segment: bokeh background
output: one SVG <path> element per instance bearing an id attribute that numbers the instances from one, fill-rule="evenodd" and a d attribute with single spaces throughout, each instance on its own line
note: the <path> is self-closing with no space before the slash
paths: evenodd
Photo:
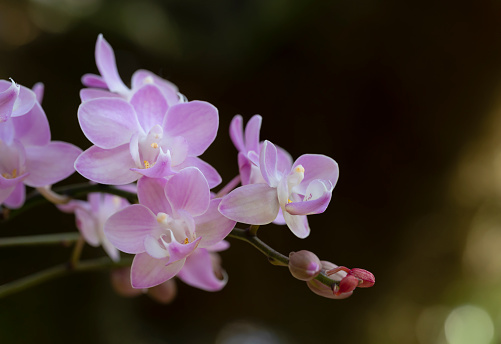
<path id="1" fill-rule="evenodd" d="M 228 136 L 228 126 L 235 113 L 247 119 L 258 112 L 264 118 L 261 136 L 285 148 L 295 157 L 308 152 L 331 155 L 340 165 L 340 178 L 327 212 L 309 218 L 313 233 L 305 240 L 296 239 L 287 228 L 269 225 L 260 230 L 261 238 L 283 253 L 305 249 L 337 264 L 369 269 L 378 279 L 374 288 L 357 290 L 348 300 L 329 300 L 317 296 L 285 269 L 271 266 L 261 254 L 247 244 L 230 239 L 232 247 L 221 255 L 230 281 L 220 293 L 208 293 L 178 283 L 178 298 L 170 305 L 159 305 L 146 296 L 126 300 L 113 292 L 107 271 L 69 275 L 0 300 L 0 343 L 298 343 L 447 344 L 487 344 L 501 341 L 501 3 L 493 0 L 469 2 L 435 1 L 203 0 L 0 0 L 0 76 L 30 87 L 40 80 L 46 85 L 44 108 L 51 124 L 53 139 L 68 141 L 86 149 L 90 144 L 79 130 L 76 114 L 79 103 L 80 76 L 96 70 L 93 45 L 101 32 L 114 48 L 121 77 L 127 82 L 135 69 L 148 69 L 177 84 L 188 99 L 208 100 L 220 110 L 219 136 L 203 157 L 217 168 L 227 182 L 237 173 L 236 152 Z M 69 259 L 70 247 L 6 249 L 0 251 L 0 282 L 7 282 Z M 6 224 L 0 224 L 0 236 L 75 231 L 73 217 L 46 205 Z M 84 248 L 84 258 L 103 255 L 102 249 Z M 63 183 L 84 181 L 76 174 Z"/>

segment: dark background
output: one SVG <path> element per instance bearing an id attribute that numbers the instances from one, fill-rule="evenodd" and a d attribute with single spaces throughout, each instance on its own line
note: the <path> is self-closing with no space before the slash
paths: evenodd
<path id="1" fill-rule="evenodd" d="M 454 2 L 411 1 L 233 0 L 109 1 L 99 0 L 0 1 L 0 79 L 10 78 L 28 87 L 41 80 L 46 86 L 43 104 L 51 125 L 53 139 L 67 141 L 86 149 L 90 144 L 79 130 L 76 114 L 79 103 L 80 77 L 87 72 L 97 73 L 93 54 L 97 34 L 102 33 L 115 50 L 119 71 L 126 84 L 136 69 L 148 69 L 175 83 L 190 100 L 207 100 L 220 110 L 220 133 L 203 158 L 217 168 L 226 183 L 237 173 L 236 151 L 228 137 L 228 126 L 235 113 L 247 119 L 257 113 L 264 117 L 261 136 L 287 149 L 296 158 L 305 152 L 331 155 L 340 165 L 340 178 L 326 213 L 309 217 L 312 233 L 306 240 L 296 239 L 286 227 L 266 226 L 260 230 L 260 237 L 283 254 L 305 248 L 336 264 L 369 269 L 378 279 L 373 289 L 358 289 L 349 300 L 328 300 L 311 293 L 304 283 L 292 278 L 286 269 L 274 267 L 250 245 L 230 239 L 232 247 L 221 255 L 230 281 L 220 293 L 207 293 L 179 283 L 179 295 L 171 305 L 159 305 L 146 296 L 130 299 L 121 298 L 111 289 L 108 272 L 80 273 L 58 279 L 0 300 L 0 342 L 5 343 L 344 343 L 464 343 L 454 338 L 459 333 L 471 343 L 495 343 L 501 329 L 501 93 L 501 5 L 498 1 Z M 0 254 L 0 282 L 11 281 L 68 259 L 71 248 L 43 248 L 1 249 Z M 75 231 L 74 218 L 46 205 L 0 227 L 0 236 Z M 84 258 L 102 255 L 102 249 L 84 248 Z M 64 183 L 81 182 L 83 177 L 74 175 Z M 464 326 L 454 328 L 454 319 L 463 321 Z"/>

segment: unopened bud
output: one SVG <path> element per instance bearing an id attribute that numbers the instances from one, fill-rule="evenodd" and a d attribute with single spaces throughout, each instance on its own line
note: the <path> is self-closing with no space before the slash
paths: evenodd
<path id="1" fill-rule="evenodd" d="M 335 286 L 333 290 L 334 294 L 339 295 L 346 293 L 351 292 L 358 286 L 359 282 L 359 280 L 354 276 L 352 275 L 348 275 L 342 279 L 339 283 L 339 285 Z"/>
<path id="2" fill-rule="evenodd" d="M 142 293 L 140 289 L 136 289 L 132 287 L 130 277 L 130 267 L 121 268 L 113 269 L 110 274 L 112 286 L 116 293 L 124 297 L 132 297 L 140 295 Z"/>
<path id="3" fill-rule="evenodd" d="M 314 253 L 304 250 L 296 252 L 291 252 L 289 255 L 289 269 L 292 275 L 299 280 L 308 281 L 316 277 L 320 273 L 321 267 L 321 263 L 318 257 Z"/>
<path id="4" fill-rule="evenodd" d="M 172 302 L 175 298 L 177 294 L 177 289 L 176 282 L 172 279 L 171 279 L 156 286 L 147 289 L 147 293 L 151 298 L 160 303 L 164 304 L 168 304 Z"/>
<path id="5" fill-rule="evenodd" d="M 357 268 L 353 268 L 352 270 L 351 268 L 351 274 L 355 277 L 359 279 L 359 283 L 357 287 L 362 288 L 366 288 L 371 287 L 375 284 L 375 279 L 374 275 L 370 272 L 366 270 Z"/>
<path id="6" fill-rule="evenodd" d="M 344 299 L 350 296 L 354 292 L 352 291 L 341 293 L 336 293 L 336 290 L 332 289 L 328 286 L 315 279 L 306 282 L 308 286 L 315 294 L 328 298 L 333 299 Z M 329 277 L 335 281 L 340 281 L 347 276 L 346 272 L 342 270 L 330 276 Z M 323 271 L 324 270 L 331 270 L 337 268 L 336 264 L 326 261 L 321 261 Z M 335 286 L 336 289 L 340 287 Z"/>

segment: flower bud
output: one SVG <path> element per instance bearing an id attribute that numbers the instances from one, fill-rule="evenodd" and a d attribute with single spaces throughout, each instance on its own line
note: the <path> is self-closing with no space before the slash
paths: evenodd
<path id="1" fill-rule="evenodd" d="M 306 282 L 311 291 L 320 296 L 332 299 L 344 299 L 350 296 L 354 292 L 352 291 L 344 293 L 336 294 L 335 294 L 331 288 L 327 286 L 315 279 Z"/>
<path id="2" fill-rule="evenodd" d="M 110 274 L 112 286 L 116 293 L 124 297 L 133 297 L 142 294 L 142 292 L 140 289 L 136 289 L 131 286 L 130 275 L 130 267 L 125 267 L 121 268 L 113 269 Z"/>
<path id="3" fill-rule="evenodd" d="M 303 250 L 296 252 L 291 252 L 289 255 L 289 269 L 292 275 L 299 280 L 308 281 L 316 277 L 320 273 L 321 267 L 321 263 L 319 259 L 316 255 L 309 251 Z"/>
<path id="4" fill-rule="evenodd" d="M 339 285 L 335 286 L 333 290 L 334 294 L 339 295 L 346 293 L 351 292 L 358 286 L 359 282 L 358 278 L 352 275 L 348 274 L 347 276 L 342 279 L 339 283 Z"/>
<path id="5" fill-rule="evenodd" d="M 344 299 L 350 296 L 354 292 L 352 291 L 344 292 L 335 294 L 337 293 L 328 286 L 322 283 L 315 279 L 306 282 L 308 286 L 315 294 L 328 298 L 333 299 Z M 329 277 L 335 281 L 340 281 L 348 275 L 344 270 L 339 270 L 338 272 L 330 276 Z M 321 261 L 322 268 L 325 272 L 325 270 L 332 270 L 339 267 L 336 265 L 327 261 Z M 335 287 L 338 288 L 338 286 Z"/>
<path id="6" fill-rule="evenodd" d="M 147 289 L 147 293 L 151 298 L 160 303 L 164 304 L 168 304 L 172 302 L 175 298 L 177 294 L 177 288 L 176 283 L 172 278 L 156 286 Z"/>
<path id="7" fill-rule="evenodd" d="M 353 268 L 352 270 L 351 268 L 351 274 L 355 277 L 359 279 L 359 283 L 357 287 L 364 288 L 372 287 L 375 283 L 375 279 L 374 275 L 370 272 L 366 270 L 357 268 Z"/>

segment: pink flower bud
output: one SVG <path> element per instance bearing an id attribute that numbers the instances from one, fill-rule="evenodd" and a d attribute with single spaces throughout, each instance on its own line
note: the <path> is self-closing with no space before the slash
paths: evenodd
<path id="1" fill-rule="evenodd" d="M 350 296 L 354 292 L 352 291 L 341 293 L 335 293 L 329 286 L 325 285 L 317 280 L 313 279 L 307 282 L 308 287 L 316 294 L 327 298 L 334 299 L 344 299 Z M 348 275 L 343 269 L 341 269 L 329 277 L 335 281 L 340 281 Z M 338 268 L 335 264 L 327 261 L 321 261 L 322 268 L 325 272 L 325 270 L 332 270 Z"/>
<path id="2" fill-rule="evenodd" d="M 321 263 L 319 259 L 316 255 L 309 251 L 303 250 L 296 252 L 291 252 L 289 255 L 289 269 L 292 275 L 299 280 L 308 281 L 316 277 L 320 273 L 321 267 Z"/>
<path id="3" fill-rule="evenodd" d="M 172 278 L 158 285 L 148 289 L 147 293 L 151 298 L 160 303 L 164 304 L 168 304 L 172 302 L 175 298 L 177 294 L 177 288 L 176 283 Z"/>
<path id="4" fill-rule="evenodd" d="M 340 295 L 344 293 L 352 292 L 358 285 L 359 284 L 359 280 L 355 276 L 348 274 L 347 276 L 340 281 L 339 285 L 335 286 L 333 290 L 335 295 Z"/>
<path id="5" fill-rule="evenodd" d="M 124 297 L 133 297 L 142 294 L 142 292 L 140 289 L 136 289 L 131 286 L 130 277 L 130 268 L 126 267 L 122 268 L 113 269 L 110 274 L 112 286 L 116 293 Z"/>
<path id="6" fill-rule="evenodd" d="M 373 286 L 375 282 L 375 278 L 373 274 L 370 272 L 366 270 L 357 268 L 353 268 L 352 270 L 351 268 L 351 274 L 360 280 L 359 281 L 358 287 L 362 288 L 366 288 L 371 287 Z"/>

